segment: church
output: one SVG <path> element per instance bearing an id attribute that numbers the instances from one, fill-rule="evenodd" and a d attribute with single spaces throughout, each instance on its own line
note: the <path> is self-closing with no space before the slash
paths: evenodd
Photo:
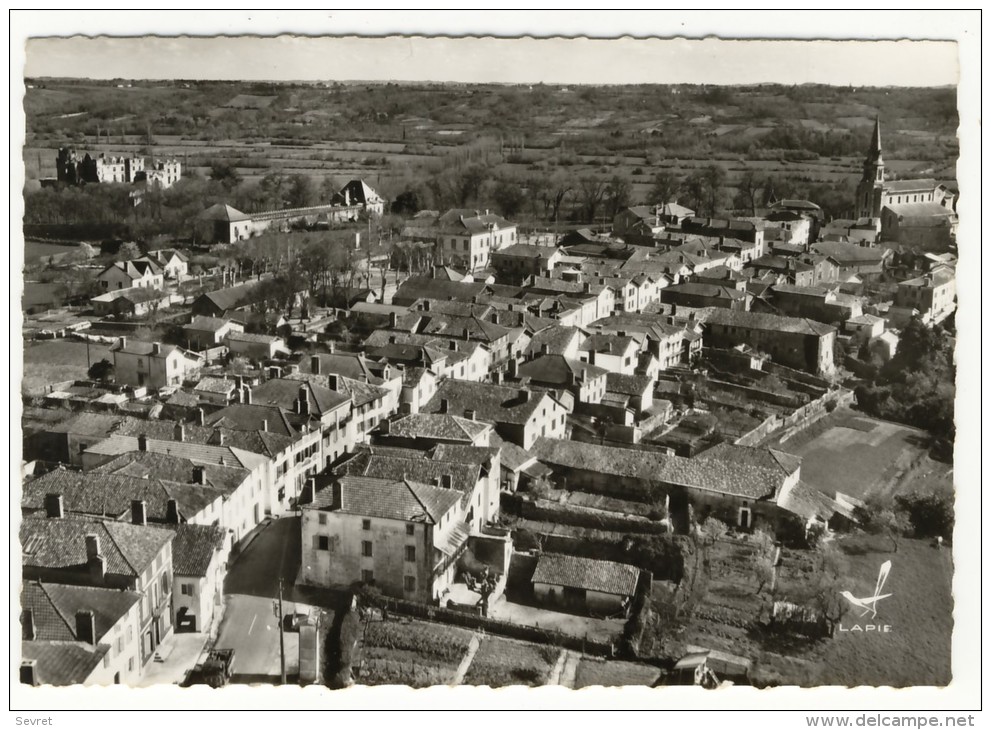
<path id="1" fill-rule="evenodd" d="M 864 162 L 863 175 L 857 188 L 855 209 L 857 219 L 873 219 L 880 228 L 881 240 L 928 249 L 945 249 L 954 240 L 957 220 L 954 210 L 954 193 L 944 185 L 931 178 L 896 180 L 885 180 L 885 168 L 881 147 L 880 122 L 876 119 L 870 149 Z"/>

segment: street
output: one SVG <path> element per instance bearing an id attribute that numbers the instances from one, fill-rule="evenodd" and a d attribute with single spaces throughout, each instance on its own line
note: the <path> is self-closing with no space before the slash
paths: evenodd
<path id="1" fill-rule="evenodd" d="M 242 681 L 277 681 L 280 673 L 280 650 L 276 602 L 281 577 L 284 591 L 283 610 L 286 615 L 295 612 L 297 595 L 294 584 L 300 565 L 300 520 L 294 516 L 274 520 L 262 527 L 231 566 L 225 584 L 226 610 L 215 647 L 235 649 L 234 676 Z M 288 677 L 298 673 L 298 633 L 285 632 L 286 670 Z M 301 611 L 306 612 L 309 607 L 300 607 Z"/>

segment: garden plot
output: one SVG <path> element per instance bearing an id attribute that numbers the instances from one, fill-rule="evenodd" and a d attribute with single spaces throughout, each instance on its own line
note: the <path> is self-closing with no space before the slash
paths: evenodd
<path id="1" fill-rule="evenodd" d="M 448 684 L 453 680 L 471 642 L 472 632 L 456 627 L 412 620 L 380 620 L 369 622 L 365 628 L 356 679 L 359 684 L 378 685 L 405 685 L 415 687 L 425 687 Z"/>
<path id="2" fill-rule="evenodd" d="M 463 684 L 496 687 L 516 685 L 541 686 L 547 683 L 562 650 L 560 648 L 495 637 L 488 636 L 482 640 L 465 677 Z"/>

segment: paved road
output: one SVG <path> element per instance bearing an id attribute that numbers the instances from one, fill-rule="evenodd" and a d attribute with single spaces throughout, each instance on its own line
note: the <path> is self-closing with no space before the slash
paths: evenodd
<path id="1" fill-rule="evenodd" d="M 287 517 L 274 520 L 260 529 L 235 560 L 228 573 L 224 590 L 227 604 L 216 647 L 235 649 L 234 675 L 260 680 L 266 677 L 277 678 L 280 673 L 280 656 L 278 624 L 273 600 L 278 596 L 279 580 L 283 580 L 284 611 L 287 615 L 295 610 L 296 591 L 294 585 L 301 561 L 299 518 Z M 298 673 L 298 633 L 285 632 L 287 675 Z"/>

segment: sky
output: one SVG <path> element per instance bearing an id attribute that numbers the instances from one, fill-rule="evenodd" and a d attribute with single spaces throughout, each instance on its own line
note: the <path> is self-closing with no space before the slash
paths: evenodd
<path id="1" fill-rule="evenodd" d="M 145 15 L 87 14 L 85 21 L 68 12 L 39 24 L 30 13 L 25 18 L 26 76 L 173 79 L 444 81 L 527 83 L 698 83 L 721 84 L 774 83 L 822 83 L 861 86 L 952 86 L 958 81 L 958 47 L 952 40 L 811 41 L 807 40 L 724 40 L 706 35 L 742 38 L 781 35 L 794 38 L 815 29 L 823 37 L 853 38 L 866 28 L 888 27 L 892 38 L 954 38 L 935 16 L 902 32 L 892 15 L 872 24 L 873 15 L 789 13 L 789 23 L 779 14 L 743 13 L 698 14 L 642 11 L 605 15 L 526 13 L 509 16 L 501 13 L 445 14 L 441 23 L 431 14 L 401 14 L 391 24 L 381 15 L 278 13 L 250 15 L 203 13 L 194 24 L 188 16 L 161 12 L 152 24 Z M 514 35 L 521 34 L 669 36 L 650 38 L 367 37 L 398 31 L 421 33 Z M 41 34 L 110 33 L 137 36 L 149 31 L 165 36 L 194 31 L 198 34 L 225 33 L 228 37 L 33 37 Z M 305 37 L 277 34 L 283 30 L 319 34 L 362 34 L 366 37 Z M 249 32 L 256 37 L 229 37 Z"/>

